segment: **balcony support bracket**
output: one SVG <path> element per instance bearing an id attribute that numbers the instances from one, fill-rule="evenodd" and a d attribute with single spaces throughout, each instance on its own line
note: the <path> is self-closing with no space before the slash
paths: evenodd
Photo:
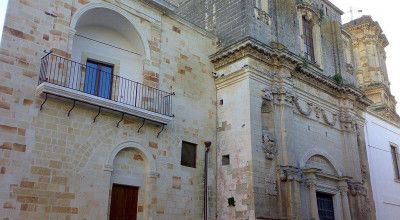
<path id="1" fill-rule="evenodd" d="M 123 120 L 125 115 L 125 113 L 122 113 L 122 115 L 120 121 L 119 120 L 116 126 L 118 129 L 120 125 L 120 124 Z"/>
<path id="2" fill-rule="evenodd" d="M 76 100 L 73 100 L 73 106 L 72 107 L 68 112 L 67 116 L 70 117 L 70 114 L 75 107 L 76 105 Z"/>
<path id="3" fill-rule="evenodd" d="M 141 128 L 144 126 L 146 119 L 143 119 L 143 121 L 137 132 L 140 133 Z"/>
<path id="4" fill-rule="evenodd" d="M 157 137 L 158 139 L 159 137 L 159 135 L 164 131 L 165 125 L 166 124 L 163 124 L 161 130 L 158 132 Z"/>
<path id="5" fill-rule="evenodd" d="M 45 93 L 45 99 L 41 105 L 40 107 L 40 111 L 42 111 L 43 107 L 43 106 L 47 101 L 48 97 L 48 93 Z"/>
<path id="6" fill-rule="evenodd" d="M 93 122 L 94 123 L 95 123 L 98 116 L 100 115 L 101 111 L 101 107 L 99 107 L 98 112 L 98 114 L 94 117 Z"/>

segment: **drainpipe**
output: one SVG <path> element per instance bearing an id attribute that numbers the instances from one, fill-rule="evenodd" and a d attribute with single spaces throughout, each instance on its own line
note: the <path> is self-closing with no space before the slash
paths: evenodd
<path id="1" fill-rule="evenodd" d="M 211 143 L 212 142 L 208 141 L 204 143 L 205 145 L 205 157 L 204 174 L 204 201 L 203 199 L 204 205 L 204 212 L 203 210 L 204 216 L 204 220 L 207 220 L 208 218 L 208 181 L 208 154 L 210 149 Z"/>

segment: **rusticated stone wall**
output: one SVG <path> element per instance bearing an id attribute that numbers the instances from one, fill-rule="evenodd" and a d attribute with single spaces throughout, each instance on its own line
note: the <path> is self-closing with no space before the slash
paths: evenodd
<path id="1" fill-rule="evenodd" d="M 214 50 L 215 41 L 213 36 L 185 22 L 173 15 L 163 14 L 158 6 L 150 6 L 139 1 L 53 0 L 44 1 L 28 0 L 23 1 L 9 0 L 0 55 L 0 215 L 2 219 L 107 219 L 109 208 L 111 184 L 116 173 L 120 173 L 120 169 L 128 169 L 129 176 L 133 176 L 140 187 L 138 213 L 139 219 L 203 219 L 203 195 L 204 141 L 213 142 L 210 153 L 209 172 L 209 190 L 215 192 L 215 126 L 216 114 L 214 81 L 211 74 L 213 68 L 208 57 Z M 102 110 L 94 124 L 93 120 L 99 109 L 78 103 L 68 116 L 73 102 L 51 96 L 39 111 L 44 98 L 35 95 L 41 58 L 46 50 L 67 58 L 71 57 L 74 29 L 73 24 L 84 10 L 106 8 L 122 15 L 133 23 L 135 29 L 142 33 L 142 42 L 149 50 L 145 57 L 143 74 L 143 83 L 167 91 L 176 93 L 173 103 L 174 118 L 156 138 L 162 127 L 146 122 L 138 132 L 143 120 L 126 115 L 118 128 L 116 126 L 121 117 L 118 113 Z M 189 168 L 180 166 L 181 140 L 197 143 L 197 168 Z M 215 193 L 209 193 L 209 216 L 215 216 Z M 113 54 L 101 54 L 112 58 Z M 116 155 L 118 149 L 124 150 Z M 117 158 L 113 163 L 113 155 Z"/>

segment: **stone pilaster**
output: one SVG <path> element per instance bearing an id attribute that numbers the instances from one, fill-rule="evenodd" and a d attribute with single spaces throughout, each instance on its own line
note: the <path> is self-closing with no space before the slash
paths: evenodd
<path id="1" fill-rule="evenodd" d="M 316 186 L 316 173 L 319 171 L 316 169 L 309 169 L 304 171 L 305 181 L 306 186 L 308 190 L 309 196 L 309 202 L 310 216 L 312 220 L 319 220 L 318 209 L 317 203 Z"/>
<path id="2" fill-rule="evenodd" d="M 339 183 L 339 187 L 340 193 L 341 203 L 343 216 L 343 220 L 351 220 L 351 215 L 349 203 L 348 192 L 348 186 L 346 181 L 345 180 L 341 180 Z"/>

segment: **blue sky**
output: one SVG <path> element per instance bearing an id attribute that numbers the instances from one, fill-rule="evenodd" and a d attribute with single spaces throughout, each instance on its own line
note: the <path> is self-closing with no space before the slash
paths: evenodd
<path id="1" fill-rule="evenodd" d="M 397 9 L 397 1 L 389 0 L 381 0 L 378 2 L 375 0 L 331 0 L 331 2 L 335 4 L 345 12 L 346 12 L 342 19 L 345 22 L 349 21 L 351 17 L 350 8 L 352 6 L 355 11 L 360 10 L 364 11 L 361 13 L 354 12 L 352 17 L 356 18 L 364 14 L 372 15 L 373 19 L 377 20 L 380 24 L 390 43 L 390 45 L 386 48 L 387 54 L 387 62 L 389 78 L 391 82 L 391 88 L 393 95 L 395 95 L 399 103 L 400 101 L 400 65 L 397 65 L 397 62 L 400 62 L 400 28 L 398 28 Z M 3 25 L 8 0 L 0 0 L 0 27 Z M 400 113 L 400 102 L 397 106 Z M 0 28 L 0 35 L 1 37 L 2 28 Z"/>

